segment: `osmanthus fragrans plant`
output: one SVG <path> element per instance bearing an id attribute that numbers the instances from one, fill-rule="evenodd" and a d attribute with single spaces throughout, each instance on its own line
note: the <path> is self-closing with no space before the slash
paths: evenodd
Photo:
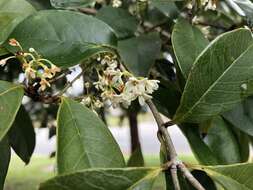
<path id="1" fill-rule="evenodd" d="M 57 176 L 41 184 L 39 190 L 96 190 L 100 189 L 111 190 L 141 189 L 151 190 L 158 176 L 165 175 L 164 189 L 173 190 L 186 189 L 211 190 L 253 190 L 253 166 L 250 162 L 250 145 L 253 134 L 253 48 L 253 39 L 251 30 L 253 15 L 253 3 L 249 0 L 199 0 L 193 1 L 165 0 L 18 0 L 0 0 L 0 7 L 0 79 L 0 189 L 3 189 L 5 179 L 8 169 L 12 148 L 27 165 L 33 153 L 35 141 L 35 135 L 30 113 L 26 102 L 31 101 L 39 103 L 46 107 L 58 106 L 57 123 Z M 161 143 L 161 167 L 131 167 L 127 165 L 117 143 L 99 116 L 99 110 L 121 105 L 127 108 L 137 99 L 141 106 L 148 105 L 158 125 L 158 138 Z M 199 164 L 184 163 L 179 159 L 167 128 L 177 125 L 186 137 Z M 69 89 L 79 78 L 83 79 L 83 92 L 78 95 L 69 94 Z M 55 84 L 68 76 L 72 68 L 78 68 L 75 77 L 59 87 Z M 132 159 L 131 166 L 135 165 L 134 161 L 138 162 L 138 153 Z M 165 121 L 160 114 L 165 116 L 169 119 Z"/>

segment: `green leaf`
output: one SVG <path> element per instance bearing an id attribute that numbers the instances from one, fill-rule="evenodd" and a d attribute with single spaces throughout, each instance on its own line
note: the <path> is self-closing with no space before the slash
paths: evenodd
<path id="1" fill-rule="evenodd" d="M 96 190 L 100 189 L 111 190 L 136 190 L 140 189 L 151 190 L 152 182 L 162 170 L 158 168 L 124 168 L 116 169 L 90 169 L 66 175 L 58 176 L 46 182 L 41 184 L 39 190 L 64 190 L 68 189 L 75 190 Z"/>
<path id="2" fill-rule="evenodd" d="M 172 37 L 172 43 L 175 55 L 178 62 L 178 65 L 182 73 L 186 79 L 188 79 L 187 78 L 195 60 L 202 51 L 208 44 L 209 43 L 207 39 L 204 36 L 199 29 L 189 23 L 189 22 L 182 18 L 179 18 L 176 23 L 173 30 Z"/>
<path id="3" fill-rule="evenodd" d="M 23 0 L 1 0 L 0 3 L 0 44 L 2 44 L 8 37 L 14 28 L 23 20 L 29 15 L 35 12 L 35 10 L 32 5 L 30 5 L 27 1 Z"/>
<path id="4" fill-rule="evenodd" d="M 166 0 L 151 0 L 151 3 L 150 4 L 155 7 L 159 10 L 165 15 L 168 17 L 172 18 L 176 18 L 178 16 L 179 12 L 179 11 L 174 1 Z"/>
<path id="5" fill-rule="evenodd" d="M 220 165 L 221 164 L 232 164 L 241 162 L 240 147 L 235 135 L 234 134 L 232 130 L 232 128 L 229 124 L 229 123 L 225 122 L 222 117 L 218 116 L 211 121 L 211 125 L 208 130 L 205 139 L 204 139 L 206 143 L 209 147 L 210 149 L 218 160 Z"/>
<path id="6" fill-rule="evenodd" d="M 253 46 L 252 45 L 252 35 L 250 31 L 246 29 L 238 29 L 221 35 L 212 42 L 200 55 L 195 62 L 187 81 L 181 100 L 181 103 L 174 118 L 174 122 L 179 123 L 183 121 L 197 123 L 207 120 L 221 113 L 233 108 L 238 103 L 253 93 L 251 82 L 253 78 L 252 65 Z"/>
<path id="7" fill-rule="evenodd" d="M 70 9 L 73 8 L 80 8 L 85 7 L 91 4 L 92 3 L 96 2 L 96 0 L 50 0 L 52 6 L 56 8 Z"/>
<path id="8" fill-rule="evenodd" d="M 127 163 L 127 166 L 130 167 L 139 167 L 144 166 L 144 159 L 140 145 L 131 155 Z"/>
<path id="9" fill-rule="evenodd" d="M 181 130 L 187 139 L 194 155 L 199 162 L 204 165 L 215 165 L 219 164 L 219 161 L 207 145 L 208 144 L 205 144 L 200 135 L 198 126 L 190 124 L 183 124 L 179 126 Z"/>
<path id="10" fill-rule="evenodd" d="M 198 166 L 193 168 L 198 169 L 204 171 L 216 182 L 224 188 L 224 190 L 253 190 L 253 164 L 251 163 L 247 163 L 243 164 L 239 164 L 226 166 L 212 166 L 214 167 Z"/>
<path id="11" fill-rule="evenodd" d="M 101 120 L 90 110 L 84 106 L 70 99 L 63 98 L 59 109 L 57 118 L 58 122 L 57 142 L 58 146 L 57 153 L 57 157 L 58 173 L 60 174 L 72 172 L 83 169 L 90 168 L 111 168 L 124 167 L 125 165 L 124 159 L 119 147 L 109 130 Z"/>
<path id="12" fill-rule="evenodd" d="M 120 39 L 134 36 L 134 32 L 135 33 L 137 29 L 138 23 L 137 19 L 133 16 L 127 11 L 123 9 L 119 8 L 115 8 L 108 6 L 109 7 L 105 7 L 99 10 L 96 16 L 99 19 L 103 21 L 113 28 L 118 38 Z"/>
<path id="13" fill-rule="evenodd" d="M 18 112 L 15 120 L 8 134 L 9 136 L 9 140 L 10 144 L 13 149 L 22 160 L 27 164 L 29 163 L 35 147 L 35 134 L 33 125 L 29 115 L 23 106 L 21 106 Z"/>
<path id="14" fill-rule="evenodd" d="M 6 55 L 10 53 L 4 48 L 0 46 L 0 56 Z"/>
<path id="15" fill-rule="evenodd" d="M 20 85 L 16 85 L 8 82 L 2 81 L 0 81 L 0 129 L 0 140 L 4 139 L 3 138 L 7 133 L 15 119 L 17 113 L 21 104 L 24 92 L 23 87 Z"/>
<path id="16" fill-rule="evenodd" d="M 253 97 L 249 97 L 244 101 L 236 106 L 232 110 L 225 113 L 223 113 L 223 117 L 233 125 L 233 126 L 250 135 L 253 136 Z"/>
<path id="17" fill-rule="evenodd" d="M 50 60 L 58 66 L 65 67 L 73 66 L 95 54 L 107 51 L 111 51 L 112 46 L 116 46 L 117 40 L 111 28 L 106 24 L 96 18 L 72 11 L 66 11 L 49 10 L 45 11 L 41 11 L 29 17 L 17 26 L 9 38 L 15 38 L 20 42 L 24 49 L 28 49 L 32 47 L 38 51 L 42 56 Z M 5 42 L 5 47 L 14 51 L 18 51 L 12 47 L 12 48 Z"/>
<path id="18" fill-rule="evenodd" d="M 246 16 L 249 20 L 253 21 L 253 13 L 252 15 L 253 9 L 253 3 L 249 0 L 227 0 L 227 1 L 232 8 L 238 13 L 242 16 Z"/>
<path id="19" fill-rule="evenodd" d="M 148 76 L 151 68 L 155 62 L 156 58 L 158 58 L 161 48 L 161 41 L 158 33 L 151 33 L 146 35 L 142 35 L 138 37 L 125 40 L 119 42 L 119 52 L 122 59 L 125 65 L 129 70 L 131 72 L 137 76 Z"/>
<path id="20" fill-rule="evenodd" d="M 3 138 L 1 142 L 0 140 L 0 190 L 3 190 L 4 186 L 4 184 L 8 169 L 10 161 L 11 154 L 11 150 L 9 145 L 8 140 L 9 139 L 5 138 L 4 139 Z"/>
<path id="21" fill-rule="evenodd" d="M 54 8 L 51 6 L 50 0 L 25 0 L 27 1 L 33 5 L 36 9 L 37 10 L 41 10 L 50 9 Z"/>

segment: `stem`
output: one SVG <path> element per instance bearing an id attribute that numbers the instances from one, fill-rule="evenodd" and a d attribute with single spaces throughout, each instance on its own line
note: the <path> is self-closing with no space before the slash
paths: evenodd
<path id="1" fill-rule="evenodd" d="M 190 172 L 182 162 L 178 160 L 176 151 L 173 143 L 169 133 L 168 132 L 166 128 L 167 123 L 164 122 L 161 116 L 153 102 L 151 100 L 147 100 L 146 102 L 151 110 L 156 121 L 158 125 L 159 131 L 161 133 L 162 139 L 165 141 L 163 142 L 167 149 L 167 155 L 170 159 L 171 163 L 170 171 L 171 173 L 174 186 L 175 190 L 180 190 L 180 186 L 177 174 L 177 166 L 181 170 L 183 174 L 194 187 L 198 190 L 205 190 L 205 189 Z M 172 124 L 171 122 L 170 125 Z"/>
<path id="2" fill-rule="evenodd" d="M 82 77 L 85 71 L 86 70 L 82 70 L 82 72 L 81 72 L 70 82 L 66 85 L 62 91 L 61 91 L 56 95 L 54 96 L 62 96 L 73 84 L 75 82 L 81 77 Z"/>

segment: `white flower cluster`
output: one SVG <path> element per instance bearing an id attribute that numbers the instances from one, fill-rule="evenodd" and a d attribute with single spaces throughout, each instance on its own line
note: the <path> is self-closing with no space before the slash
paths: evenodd
<path id="1" fill-rule="evenodd" d="M 159 81 L 157 80 L 150 80 L 146 78 L 140 77 L 135 77 L 130 73 L 126 71 L 122 71 L 118 68 L 119 64 L 116 57 L 111 55 L 107 55 L 102 58 L 99 57 L 98 59 L 103 66 L 104 69 L 100 72 L 98 72 L 98 81 L 93 83 L 97 90 L 101 91 L 101 99 L 105 102 L 107 102 L 114 107 L 117 107 L 120 103 L 127 107 L 131 104 L 131 102 L 137 99 L 139 100 L 140 105 L 144 105 L 145 101 L 152 98 L 151 94 L 158 89 L 158 85 Z M 84 101 L 86 105 L 91 103 L 92 101 L 91 99 L 86 97 Z M 99 105 L 95 107 L 101 106 L 101 104 L 94 100 L 97 105 Z"/>
<path id="2" fill-rule="evenodd" d="M 214 0 L 201 0 L 200 3 L 202 7 L 204 7 L 205 10 L 216 10 L 216 1 Z M 188 9 L 192 9 L 193 7 L 193 3 L 196 1 L 191 1 L 189 2 L 188 2 L 186 6 L 187 6 Z"/>
<path id="3" fill-rule="evenodd" d="M 15 56 L 12 56 L 2 60 L 0 60 L 0 66 L 4 66 L 7 62 L 10 59 L 15 58 L 19 59 L 22 64 L 22 67 L 28 81 L 38 78 L 40 79 L 40 86 L 39 90 L 43 92 L 46 88 L 51 86 L 49 82 L 49 79 L 51 79 L 55 76 L 57 72 L 60 72 L 60 69 L 48 60 L 43 58 L 37 53 L 35 49 L 31 48 L 30 47 L 29 52 L 25 52 L 22 47 L 18 41 L 14 39 L 10 39 L 9 42 L 10 45 L 18 48 L 18 50 Z"/>

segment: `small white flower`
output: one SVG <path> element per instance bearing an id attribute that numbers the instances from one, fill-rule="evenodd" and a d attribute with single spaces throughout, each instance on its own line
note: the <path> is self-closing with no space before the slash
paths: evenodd
<path id="1" fill-rule="evenodd" d="M 113 0 L 112 2 L 112 6 L 116 8 L 123 6 L 122 5 L 122 1 L 120 0 Z"/>
<path id="2" fill-rule="evenodd" d="M 29 48 L 29 52 L 34 53 L 35 51 L 35 49 L 33 48 Z"/>
<path id="3" fill-rule="evenodd" d="M 207 6 L 206 4 L 205 10 L 216 10 L 216 3 L 212 2 L 213 1 L 208 1 Z"/>
<path id="4" fill-rule="evenodd" d="M 29 78 L 35 79 L 36 77 L 36 72 L 31 66 L 27 66 L 29 67 L 26 67 L 25 72 L 26 77 Z"/>
<path id="5" fill-rule="evenodd" d="M 42 78 L 40 82 L 40 86 L 41 85 L 39 89 L 41 91 L 45 91 L 46 88 L 52 86 L 50 84 L 46 79 Z"/>
<path id="6" fill-rule="evenodd" d="M 5 66 L 7 62 L 8 58 L 7 58 L 0 60 L 0 66 Z"/>
<path id="7" fill-rule="evenodd" d="M 96 100 L 94 104 L 94 105 L 96 108 L 100 108 L 104 106 L 104 105 L 100 100 Z"/>
<path id="8" fill-rule="evenodd" d="M 83 104 L 87 106 L 90 106 L 92 101 L 90 96 L 86 96 L 88 97 L 83 98 L 81 102 Z"/>

